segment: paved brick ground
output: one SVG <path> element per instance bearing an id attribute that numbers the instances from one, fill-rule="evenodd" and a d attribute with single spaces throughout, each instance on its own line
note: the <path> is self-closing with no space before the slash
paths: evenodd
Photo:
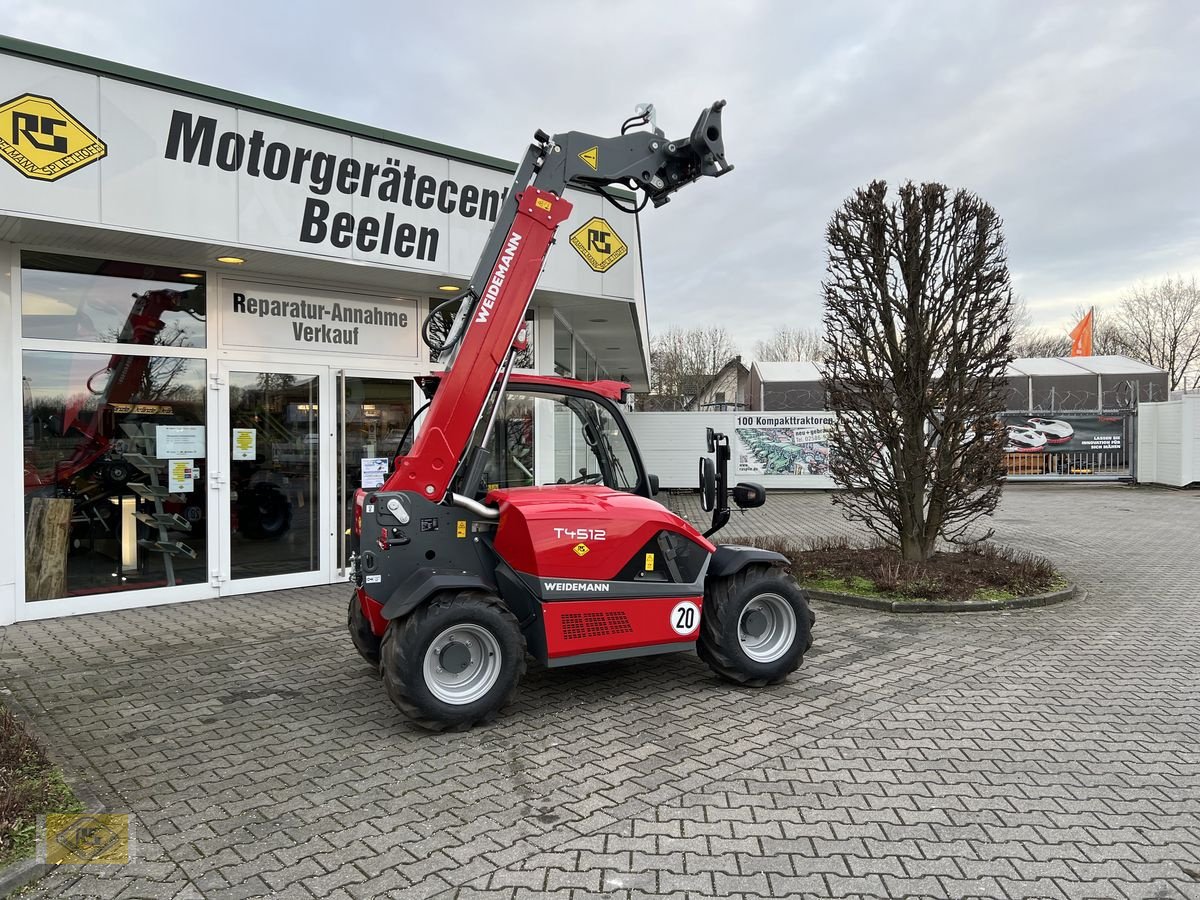
<path id="1" fill-rule="evenodd" d="M 139 860 L 125 868 L 55 872 L 33 892 L 37 897 L 287 898 L 684 896 L 1200 898 L 1200 495 L 1124 487 L 1010 488 L 997 519 L 1002 540 L 1051 555 L 1090 595 L 1043 611 L 909 618 L 818 604 L 817 644 L 798 675 L 779 688 L 750 692 L 718 684 L 695 657 L 674 656 L 529 675 L 516 703 L 498 723 L 464 735 L 432 736 L 411 728 L 389 705 L 375 676 L 353 653 L 343 629 L 346 588 L 311 589 L 9 627 L 0 638 L 1 683 L 35 719 L 67 762 L 109 805 L 137 817 Z M 825 495 L 775 496 L 767 508 L 736 519 L 729 533 L 825 534 L 847 530 Z M 684 513 L 698 514 L 690 497 L 672 499 Z"/>

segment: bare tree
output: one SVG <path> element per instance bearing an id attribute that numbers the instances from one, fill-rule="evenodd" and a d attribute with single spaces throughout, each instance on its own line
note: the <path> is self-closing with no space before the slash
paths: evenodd
<path id="1" fill-rule="evenodd" d="M 819 329 L 798 327 L 779 326 L 771 338 L 755 343 L 755 358 L 761 361 L 819 361 L 824 355 L 824 338 Z"/>
<path id="2" fill-rule="evenodd" d="M 1057 330 L 1035 326 L 1032 313 L 1024 297 L 1014 296 L 1011 320 L 1014 338 L 1012 350 L 1015 357 L 1056 357 L 1069 354 L 1071 345 L 1070 340 L 1065 330 L 1060 336 Z"/>
<path id="3" fill-rule="evenodd" d="M 680 408 L 706 384 L 738 352 L 734 343 L 724 327 L 687 329 L 672 328 L 655 336 L 651 342 L 652 392 L 662 399 L 675 403 Z"/>
<path id="4" fill-rule="evenodd" d="M 1121 348 L 1126 354 L 1168 371 L 1170 390 L 1188 386 L 1188 375 L 1200 368 L 1200 290 L 1194 277 L 1185 281 L 1181 276 L 1148 285 L 1141 285 L 1126 292 L 1117 306 L 1114 317 L 1119 327 Z"/>
<path id="5" fill-rule="evenodd" d="M 998 420 L 1005 407 L 1005 367 L 1011 359 L 1012 297 L 1001 221 L 994 210 L 974 194 L 961 190 L 951 195 L 945 185 L 904 183 L 895 201 L 888 201 L 886 182 L 878 181 L 848 197 L 827 226 L 828 266 L 823 286 L 827 351 L 822 369 L 831 408 L 840 413 L 830 434 L 831 476 L 847 490 L 833 495 L 850 519 L 860 521 L 911 561 L 932 557 L 939 537 L 960 542 L 971 524 L 994 511 L 1002 488 L 1004 432 Z"/>
<path id="6" fill-rule="evenodd" d="M 1028 327 L 1015 332 L 1012 350 L 1015 357 L 1038 358 L 1069 356 L 1071 348 L 1071 342 L 1068 336 L 1046 328 Z"/>

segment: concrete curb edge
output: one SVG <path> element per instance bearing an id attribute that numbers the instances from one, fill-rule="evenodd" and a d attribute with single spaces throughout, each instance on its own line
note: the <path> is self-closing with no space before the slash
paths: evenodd
<path id="1" fill-rule="evenodd" d="M 107 811 L 107 807 L 83 780 L 59 759 L 46 735 L 34 724 L 34 719 L 12 693 L 5 693 L 0 699 L 20 723 L 23 728 L 36 739 L 53 762 L 60 770 L 86 812 L 91 813 L 101 813 Z M 38 862 L 36 857 L 17 860 L 0 870 L 0 899 L 45 876 L 56 867 L 45 863 Z"/>
<path id="2" fill-rule="evenodd" d="M 1001 600 L 935 601 L 905 600 L 892 600 L 804 588 L 806 595 L 811 598 L 842 605 L 887 612 L 911 614 L 981 612 L 1043 607 L 1063 602 L 1077 595 L 1078 589 L 1077 584 L 1071 583 L 1063 589 L 1046 593 Z"/>

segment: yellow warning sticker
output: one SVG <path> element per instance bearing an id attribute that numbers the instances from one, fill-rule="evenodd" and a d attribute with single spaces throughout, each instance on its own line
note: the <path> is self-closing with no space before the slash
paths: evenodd
<path id="1" fill-rule="evenodd" d="M 107 145 L 52 98 L 31 94 L 24 94 L 0 106 L 0 156 L 27 178 L 52 182 L 107 155 Z"/>
<path id="2" fill-rule="evenodd" d="M 553 206 L 552 202 L 550 200 L 543 198 L 537 198 L 535 201 L 535 206 L 548 212 L 552 210 Z"/>
<path id="3" fill-rule="evenodd" d="M 594 171 L 598 168 L 598 146 L 594 146 L 578 154 L 579 158 Z"/>
<path id="4" fill-rule="evenodd" d="M 467 524 L 466 520 L 458 520 L 456 526 L 456 536 L 459 538 L 465 538 L 467 535 Z"/>
<path id="5" fill-rule="evenodd" d="M 645 571 L 653 571 L 655 563 L 655 553 L 645 553 Z"/>
<path id="6" fill-rule="evenodd" d="M 607 221 L 600 217 L 593 217 L 570 236 L 571 245 L 594 271 L 605 272 L 627 255 L 628 247 Z"/>
<path id="7" fill-rule="evenodd" d="M 573 547 L 573 551 L 580 557 L 585 556 L 591 549 L 584 543 L 580 542 Z"/>

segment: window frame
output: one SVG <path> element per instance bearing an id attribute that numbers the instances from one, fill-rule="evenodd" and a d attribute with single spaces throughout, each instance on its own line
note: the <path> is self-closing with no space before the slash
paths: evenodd
<path id="1" fill-rule="evenodd" d="M 511 392 L 529 395 L 540 395 L 545 398 L 553 400 L 556 396 L 571 396 L 593 401 L 605 408 L 616 423 L 628 450 L 637 474 L 633 487 L 629 490 L 614 488 L 632 494 L 648 498 L 652 497 L 649 479 L 638 445 L 619 406 L 607 397 L 586 389 L 540 383 L 523 382 L 515 372 L 506 388 L 506 393 Z M 566 486 L 550 484 L 542 487 Z"/>

